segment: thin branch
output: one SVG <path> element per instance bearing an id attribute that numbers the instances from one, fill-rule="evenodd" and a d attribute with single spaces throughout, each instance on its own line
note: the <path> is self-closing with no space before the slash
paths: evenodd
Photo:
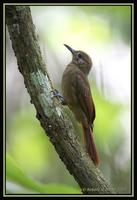
<path id="1" fill-rule="evenodd" d="M 66 167 L 70 173 L 75 179 L 81 188 L 82 192 L 85 194 L 114 194 L 114 192 L 101 173 L 94 165 L 87 155 L 77 139 L 75 133 L 73 126 L 67 115 L 66 115 L 62 106 L 58 100 L 53 98 L 51 92 L 54 90 L 49 76 L 47 70 L 46 65 L 43 60 L 35 31 L 35 27 L 32 21 L 31 12 L 29 6 L 24 6 L 6 5 L 6 22 L 12 43 L 13 50 L 17 59 L 18 67 L 20 72 L 24 78 L 24 82 L 31 99 L 31 103 L 33 103 L 36 109 L 37 117 L 46 133 L 50 139 L 51 142 L 54 146 L 60 158 L 64 163 Z"/>

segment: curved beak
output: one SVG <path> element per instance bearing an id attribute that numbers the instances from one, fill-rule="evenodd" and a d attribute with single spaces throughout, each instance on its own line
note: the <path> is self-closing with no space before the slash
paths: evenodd
<path id="1" fill-rule="evenodd" d="M 71 52 L 74 56 L 75 50 L 69 46 L 65 44 L 64 45 L 70 52 L 71 50 Z"/>

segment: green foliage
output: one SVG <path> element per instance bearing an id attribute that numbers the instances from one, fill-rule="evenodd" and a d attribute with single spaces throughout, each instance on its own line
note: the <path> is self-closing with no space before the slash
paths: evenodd
<path id="1" fill-rule="evenodd" d="M 7 153 L 6 158 L 6 173 L 7 179 L 14 181 L 30 189 L 36 190 L 38 192 L 45 192 L 41 186 L 34 181 L 29 177 L 20 169 L 18 165 L 12 157 Z"/>
<path id="2" fill-rule="evenodd" d="M 12 157 L 11 155 L 7 153 L 6 158 L 6 174 L 7 180 L 9 180 L 19 184 L 20 185 L 27 188 L 29 192 L 30 193 L 34 193 L 51 194 L 80 194 L 80 190 L 76 189 L 72 187 L 61 184 L 58 184 L 52 183 L 44 185 L 45 184 L 41 184 L 30 177 L 24 172 Z M 12 193 L 12 191 L 9 191 L 11 190 L 7 188 L 9 192 L 7 193 Z M 16 193 L 15 190 L 14 193 Z M 18 191 L 17 192 L 18 194 Z"/>
<path id="3" fill-rule="evenodd" d="M 120 127 L 119 119 L 120 113 L 121 115 L 122 110 L 124 110 L 124 106 L 122 104 L 114 103 L 104 98 L 99 92 L 99 91 L 94 88 L 93 87 L 92 91 L 94 99 L 96 110 L 96 118 L 94 124 L 94 131 L 98 133 L 96 134 L 100 136 L 99 137 L 98 140 L 101 136 L 101 143 L 105 141 L 103 141 L 104 139 L 107 143 L 110 138 L 112 139 L 112 135 L 117 131 L 118 124 Z"/>
<path id="4" fill-rule="evenodd" d="M 80 190 L 77 184 L 69 173 L 66 169 L 63 163 L 61 162 L 48 138 L 41 127 L 39 122 L 35 116 L 35 111 L 32 106 L 26 108 L 22 110 L 13 117 L 12 120 L 11 126 L 9 127 L 9 131 L 7 139 L 8 152 L 10 153 L 10 157 L 7 153 L 7 160 L 6 164 L 7 170 L 7 181 L 11 180 L 26 188 L 24 191 L 24 188 L 20 189 L 23 193 L 31 193 L 30 189 L 35 193 L 37 192 L 49 194 L 50 193 L 54 194 L 55 193 L 66 193 L 64 194 L 71 193 L 80 193 Z M 49 184 L 43 185 L 38 182 L 45 182 Z M 8 192 L 12 192 L 8 187 Z M 14 168 L 13 170 L 12 165 Z"/>
<path id="5" fill-rule="evenodd" d="M 89 44 L 89 41 L 93 46 L 94 42 L 96 45 L 98 44 L 103 46 L 105 44 L 111 43 L 113 39 L 118 39 L 122 40 L 127 43 L 131 42 L 130 41 L 131 31 L 131 6 L 122 6 L 110 5 L 104 6 L 106 5 L 98 5 L 70 6 L 47 6 L 43 7 L 39 6 L 40 7 L 31 6 L 32 14 L 37 12 L 41 12 L 46 11 L 44 21 L 46 25 L 44 29 L 43 36 L 45 38 L 46 42 L 51 41 L 51 45 L 53 41 L 53 47 L 58 45 L 54 45 L 58 40 L 61 44 L 63 40 L 68 42 L 67 43 L 80 45 L 84 47 L 85 43 Z M 82 41 L 81 38 L 85 38 Z M 50 38 L 47 36 L 50 35 Z M 50 21 L 49 19 L 50 16 Z M 46 39 L 45 37 L 46 34 Z"/>
<path id="6" fill-rule="evenodd" d="M 96 8 L 94 12 L 95 12 L 100 15 L 104 18 L 107 18 L 109 25 L 110 23 L 110 28 L 112 28 L 113 34 L 116 34 L 118 38 L 119 37 L 126 42 L 129 42 L 130 40 L 131 28 L 130 30 L 131 22 L 131 6 L 98 6 L 100 7 Z"/>
<path id="7" fill-rule="evenodd" d="M 46 149 L 50 148 L 50 144 L 48 140 L 46 138 L 46 134 L 44 134 L 42 129 L 38 121 L 35 117 L 35 110 L 30 107 L 29 107 L 25 110 L 21 110 L 21 112 L 17 114 L 13 120 L 12 126 L 10 131 L 11 131 L 8 142 L 10 150 L 15 159 L 21 164 L 19 165 L 23 165 L 24 170 L 30 173 L 36 177 L 38 176 L 42 176 L 43 170 L 44 170 L 49 167 L 48 164 L 49 155 L 47 150 Z M 47 161 L 47 165 L 45 165 L 45 158 Z M 37 175 L 36 173 L 37 170 Z"/>

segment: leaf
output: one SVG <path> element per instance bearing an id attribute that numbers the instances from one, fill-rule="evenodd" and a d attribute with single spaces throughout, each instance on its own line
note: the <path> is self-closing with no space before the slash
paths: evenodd
<path id="1" fill-rule="evenodd" d="M 28 187 L 26 188 L 32 189 L 40 193 L 45 193 L 45 189 L 43 189 L 43 187 L 38 183 L 32 179 L 27 175 L 23 171 L 18 165 L 12 157 L 8 154 L 6 156 L 6 175 L 8 179 L 20 184 L 23 186 Z"/>
<path id="2" fill-rule="evenodd" d="M 52 184 L 45 185 L 45 188 L 49 195 L 50 194 L 82 194 L 80 190 L 76 188 L 68 186 L 62 184 L 58 184 L 50 183 Z"/>
<path id="3" fill-rule="evenodd" d="M 47 194 L 79 194 L 81 193 L 80 190 L 72 187 L 61 184 L 55 184 L 53 183 L 45 185 L 39 183 L 34 180 L 25 173 L 18 165 L 12 157 L 12 156 L 7 153 L 6 158 L 6 175 L 7 179 L 19 184 L 24 187 L 26 187 L 26 188 L 34 191 L 38 193 Z"/>

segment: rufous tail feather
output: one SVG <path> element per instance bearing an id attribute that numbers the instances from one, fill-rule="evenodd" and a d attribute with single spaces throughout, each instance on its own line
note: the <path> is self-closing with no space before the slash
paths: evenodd
<path id="1" fill-rule="evenodd" d="M 82 125 L 84 134 L 84 137 L 86 149 L 90 157 L 96 166 L 98 166 L 100 162 L 99 155 L 97 151 L 93 136 L 93 133 L 90 127 L 88 128 L 87 128 Z"/>

